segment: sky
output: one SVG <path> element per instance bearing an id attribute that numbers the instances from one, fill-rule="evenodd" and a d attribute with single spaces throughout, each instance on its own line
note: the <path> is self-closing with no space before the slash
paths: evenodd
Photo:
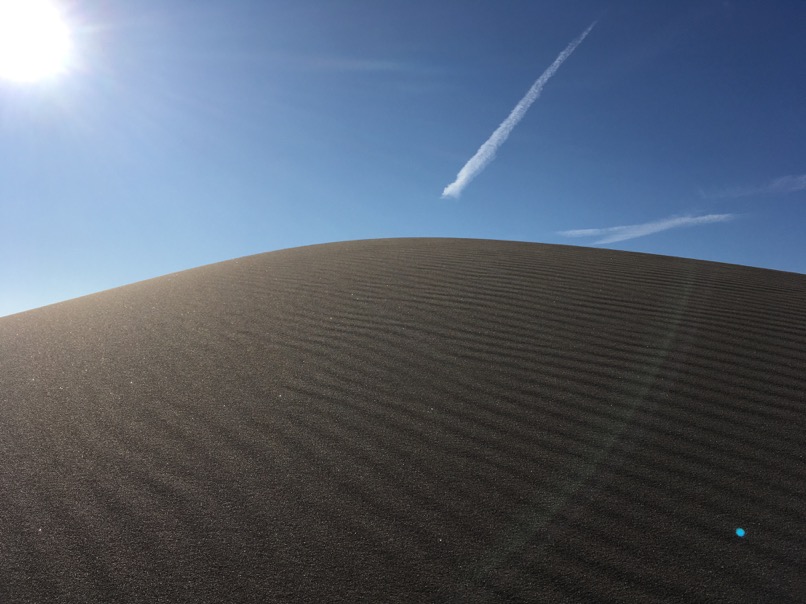
<path id="1" fill-rule="evenodd" d="M 806 273 L 806 3 L 793 1 L 653 0 L 229 0 L 54 0 L 69 27 L 71 52 L 60 73 L 35 82 L 0 78 L 0 316 L 206 264 L 289 247 L 337 241 L 393 237 L 464 237 L 578 245 L 677 256 Z"/>

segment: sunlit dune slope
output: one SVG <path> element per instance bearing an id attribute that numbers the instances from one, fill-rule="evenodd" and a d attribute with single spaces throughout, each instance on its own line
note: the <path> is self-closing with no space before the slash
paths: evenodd
<path id="1" fill-rule="evenodd" d="M 329 244 L 268 253 L 191 270 L 0 319 L 0 602 L 195 602 L 642 601 L 793 602 L 803 594 L 806 417 L 806 276 L 659 256 L 538 244 L 448 239 L 399 239 Z"/>

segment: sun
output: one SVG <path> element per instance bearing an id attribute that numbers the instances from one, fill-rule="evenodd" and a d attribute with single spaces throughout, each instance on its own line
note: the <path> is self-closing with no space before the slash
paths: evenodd
<path id="1" fill-rule="evenodd" d="M 55 4 L 48 0 L 0 0 L 0 78 L 21 83 L 32 83 L 53 77 L 67 70 L 72 50 L 72 42 L 69 28 L 63 16 Z"/>

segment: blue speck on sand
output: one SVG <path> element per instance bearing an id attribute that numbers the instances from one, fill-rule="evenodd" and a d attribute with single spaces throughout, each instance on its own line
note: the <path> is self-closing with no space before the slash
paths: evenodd
<path id="1" fill-rule="evenodd" d="M 735 532 L 738 537 L 743 538 L 745 535 L 745 530 L 742 528 L 737 528 Z"/>

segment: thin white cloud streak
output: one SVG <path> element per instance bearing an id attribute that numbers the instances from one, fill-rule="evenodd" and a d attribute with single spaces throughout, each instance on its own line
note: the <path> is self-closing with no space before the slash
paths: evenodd
<path id="1" fill-rule="evenodd" d="M 421 75 L 425 76 L 438 75 L 442 73 L 437 68 L 412 62 L 407 62 L 381 58 L 365 58 L 350 56 L 306 54 L 279 52 L 261 55 L 261 60 L 273 69 L 285 71 L 316 71 L 340 73 L 363 74 L 384 73 L 416 76 Z M 251 59 L 250 55 L 244 59 Z"/>
<path id="2" fill-rule="evenodd" d="M 792 193 L 806 190 L 806 174 L 800 175 L 790 175 L 779 177 L 764 185 L 751 187 L 737 187 L 709 193 L 702 195 L 707 198 L 736 198 L 754 196 L 777 195 Z"/>
<path id="3" fill-rule="evenodd" d="M 568 45 L 555 60 L 534 83 L 526 94 L 508 116 L 482 145 L 475 154 L 463 167 L 459 172 L 455 180 L 443 189 L 442 198 L 450 197 L 458 198 L 464 189 L 495 157 L 497 150 L 506 140 L 515 126 L 519 123 L 535 100 L 540 96 L 544 87 L 549 80 L 587 36 L 596 24 L 595 21 L 577 38 Z"/>
<path id="4" fill-rule="evenodd" d="M 665 219 L 658 221 L 641 224 L 589 229 L 578 229 L 559 232 L 558 234 L 568 237 L 603 237 L 594 243 L 599 244 L 604 244 L 624 241 L 672 229 L 702 225 L 729 221 L 735 218 L 735 214 L 709 214 L 711 215 L 675 217 Z"/>

